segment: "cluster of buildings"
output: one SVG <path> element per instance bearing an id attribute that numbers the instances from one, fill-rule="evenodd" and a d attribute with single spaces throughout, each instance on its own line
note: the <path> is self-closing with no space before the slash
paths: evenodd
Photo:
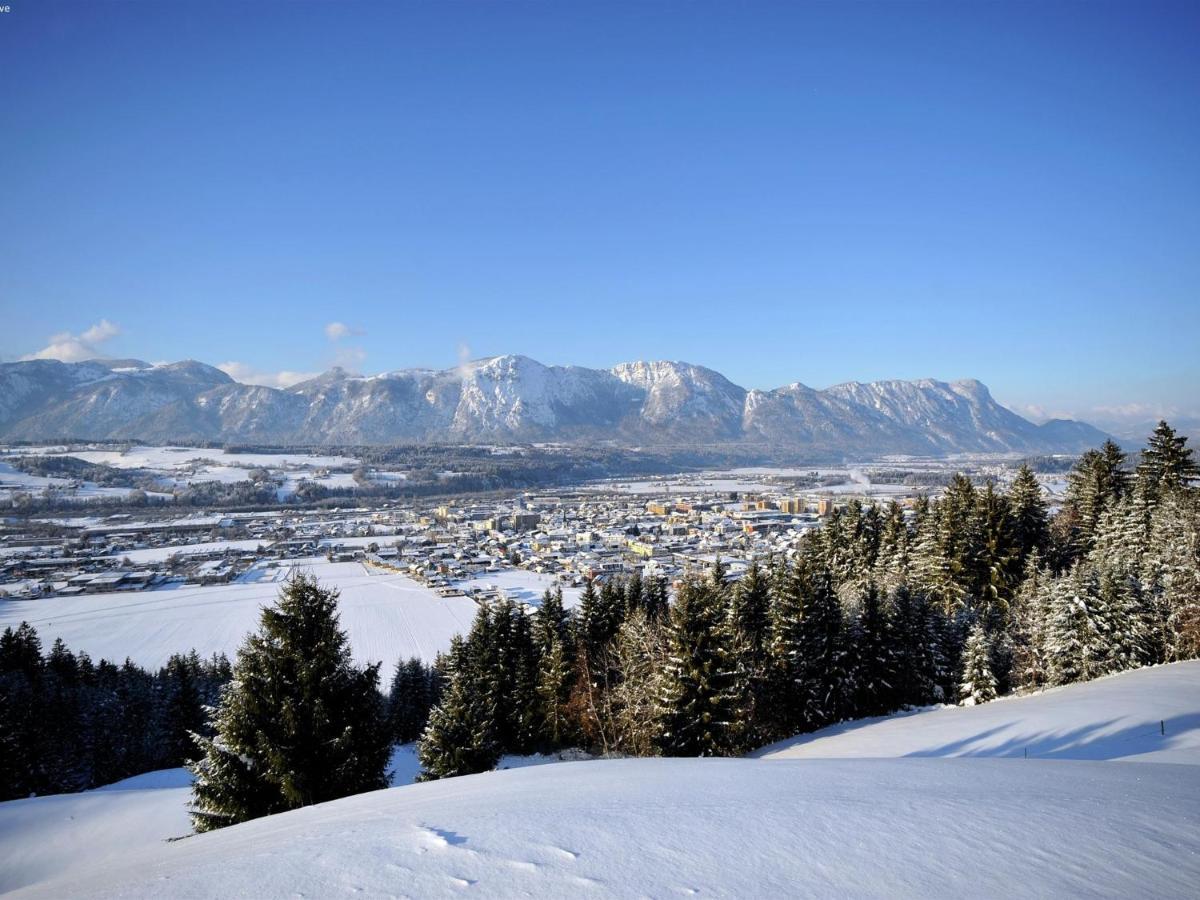
<path id="1" fill-rule="evenodd" d="M 625 493 L 614 486 L 579 488 L 553 493 L 527 493 L 515 498 L 430 504 L 396 502 L 371 508 L 191 515 L 186 517 L 136 518 L 132 515 L 52 520 L 8 521 L 0 531 L 0 595 L 19 598 L 151 589 L 172 583 L 221 584 L 247 577 L 253 568 L 318 557 L 340 562 L 355 562 L 405 574 L 445 595 L 477 591 L 480 576 L 517 569 L 567 586 L 634 573 L 673 580 L 720 557 L 735 575 L 751 558 L 786 554 L 845 498 L 795 496 L 780 492 L 703 491 L 675 496 L 649 496 Z"/>

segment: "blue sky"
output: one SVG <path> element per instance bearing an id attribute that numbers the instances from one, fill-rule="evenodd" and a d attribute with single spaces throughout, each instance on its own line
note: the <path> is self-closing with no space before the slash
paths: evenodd
<path id="1" fill-rule="evenodd" d="M 548 362 L 604 366 L 635 358 L 682 358 L 714 367 L 748 388 L 895 377 L 979 377 L 1014 408 L 1096 415 L 1097 407 L 1200 413 L 1200 4 L 1018 3 L 237 3 L 12 1 L 0 21 L 0 357 L 105 355 L 225 363 L 241 377 L 268 381 L 341 363 L 368 372 L 518 351 Z"/>

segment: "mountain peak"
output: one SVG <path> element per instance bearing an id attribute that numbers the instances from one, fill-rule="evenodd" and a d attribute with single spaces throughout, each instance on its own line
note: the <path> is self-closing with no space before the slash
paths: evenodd
<path id="1" fill-rule="evenodd" d="M 546 365 L 518 353 L 478 359 L 446 370 L 408 369 L 371 377 L 352 375 L 339 366 L 287 390 L 239 384 L 222 371 L 192 360 L 155 367 L 133 360 L 48 365 L 41 361 L 0 364 L 0 438 L 41 440 L 68 436 L 92 439 L 138 438 L 167 442 L 184 439 L 257 441 L 281 443 L 376 443 L 439 441 L 610 441 L 692 447 L 708 443 L 751 447 L 796 458 L 901 453 L 926 455 L 956 452 L 1074 452 L 1101 443 L 1106 435 L 1082 423 L 1055 423 L 1040 428 L 998 404 L 977 379 L 849 382 L 819 391 L 796 382 L 777 389 L 748 391 L 714 370 L 679 360 L 636 360 L 605 369 Z"/>

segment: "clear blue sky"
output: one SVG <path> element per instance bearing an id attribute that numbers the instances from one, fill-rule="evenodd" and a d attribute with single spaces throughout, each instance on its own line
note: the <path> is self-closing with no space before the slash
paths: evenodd
<path id="1" fill-rule="evenodd" d="M 895 377 L 980 377 L 1013 406 L 1081 413 L 1103 405 L 1200 406 L 1200 3 L 596 3 L 258 3 L 10 0 L 0 23 L 0 358 L 43 351 L 239 363 L 238 373 L 314 372 L 340 360 L 369 372 L 415 365 L 452 366 L 465 347 L 473 357 L 518 351 L 547 362 L 603 366 L 634 358 L 673 358 L 708 364 L 749 388 Z"/>

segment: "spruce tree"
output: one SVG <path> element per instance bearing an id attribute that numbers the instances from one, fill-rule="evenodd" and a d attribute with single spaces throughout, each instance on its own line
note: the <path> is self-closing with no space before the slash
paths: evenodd
<path id="1" fill-rule="evenodd" d="M 763 700 L 756 712 L 756 723 L 760 732 L 765 734 L 764 742 L 794 734 L 803 728 L 802 662 L 802 627 L 807 583 L 786 567 L 781 566 L 773 573 L 768 658 Z"/>
<path id="2" fill-rule="evenodd" d="M 192 734 L 205 732 L 206 720 L 201 681 L 201 666 L 199 658 L 194 651 L 189 656 L 173 655 L 160 675 L 160 680 L 165 683 L 165 750 L 172 766 L 182 765 L 196 757 L 196 746 Z"/>
<path id="3" fill-rule="evenodd" d="M 732 591 L 729 609 L 729 624 L 733 633 L 734 649 L 749 680 L 747 700 L 748 738 L 753 741 L 769 742 L 770 738 L 769 716 L 765 714 L 771 702 L 769 695 L 769 659 L 771 623 L 770 577 L 763 572 L 756 561 L 752 561 L 745 574 Z"/>
<path id="4" fill-rule="evenodd" d="M 852 649 L 852 711 L 855 716 L 877 716 L 892 711 L 897 705 L 896 664 L 894 637 L 877 586 L 869 583 L 860 596 L 850 632 L 850 645 Z"/>
<path id="5" fill-rule="evenodd" d="M 533 615 L 533 641 L 539 653 L 545 653 L 554 642 L 568 642 L 570 638 L 570 626 L 569 617 L 565 609 L 561 587 L 557 587 L 544 591 L 541 603 Z"/>
<path id="6" fill-rule="evenodd" d="M 668 656 L 659 699 L 660 721 L 659 748 L 667 756 L 698 756 L 733 755 L 741 749 L 743 714 L 747 685 L 744 673 L 739 671 L 721 590 L 711 580 L 692 579 L 680 590 L 667 625 Z"/>
<path id="7" fill-rule="evenodd" d="M 428 723 L 418 745 L 418 757 L 423 769 L 417 780 L 425 781 L 489 771 L 494 768 L 501 754 L 494 730 L 494 719 L 479 697 L 473 697 L 466 686 L 466 680 L 458 675 L 453 675 L 440 703 L 431 712 Z"/>
<path id="8" fill-rule="evenodd" d="M 1196 479 L 1200 479 L 1200 468 L 1193 459 L 1193 450 L 1186 446 L 1187 438 L 1176 433 L 1166 421 L 1160 421 L 1149 439 L 1136 473 L 1138 491 L 1152 502 L 1156 501 L 1164 492 L 1185 487 Z"/>
<path id="9" fill-rule="evenodd" d="M 770 598 L 768 580 L 756 561 L 752 561 L 745 574 L 731 593 L 729 622 L 731 626 L 745 647 L 754 665 L 759 665 L 763 660 L 768 639 Z"/>
<path id="10" fill-rule="evenodd" d="M 875 569 L 874 581 L 886 592 L 892 591 L 909 580 L 911 568 L 911 538 L 902 507 L 894 501 L 889 506 L 888 511 L 883 521 Z"/>
<path id="11" fill-rule="evenodd" d="M 432 673 L 419 658 L 412 657 L 408 661 L 398 659 L 388 695 L 387 712 L 391 740 L 397 743 L 408 743 L 416 740 L 424 729 L 432 704 Z"/>
<path id="12" fill-rule="evenodd" d="M 939 630 L 936 620 L 938 613 L 926 595 L 912 590 L 907 584 L 901 584 L 889 598 L 892 639 L 892 650 L 895 656 L 895 700 L 899 706 L 921 706 L 943 699 L 939 692 Z"/>
<path id="13" fill-rule="evenodd" d="M 1013 680 L 1022 687 L 1031 688 L 1045 685 L 1049 677 L 1048 650 L 1049 601 L 1051 575 L 1040 566 L 1040 556 L 1035 551 L 1026 560 L 1025 573 L 1012 605 L 1010 619 L 1010 632 L 1013 644 Z"/>
<path id="14" fill-rule="evenodd" d="M 588 579 L 581 595 L 576 618 L 577 644 L 582 652 L 589 658 L 594 659 L 605 642 L 611 635 L 608 631 L 609 620 L 600 592 L 597 588 L 595 579 Z"/>
<path id="15" fill-rule="evenodd" d="M 1085 554 L 1093 547 L 1097 528 L 1102 514 L 1107 505 L 1123 498 L 1127 494 L 1129 477 L 1124 467 L 1125 455 L 1113 442 L 1107 440 L 1100 451 L 1090 450 L 1083 454 L 1069 475 L 1066 502 L 1067 519 L 1072 523 L 1070 558 L 1075 559 Z"/>
<path id="16" fill-rule="evenodd" d="M 1016 530 L 1007 498 L 994 490 L 994 486 L 989 482 L 978 498 L 977 506 L 980 532 L 979 563 L 980 578 L 976 596 L 977 610 L 991 626 L 1000 627 L 1007 616 L 1008 604 L 1020 576 L 1020 550 L 1016 542 Z"/>
<path id="17" fill-rule="evenodd" d="M 551 631 L 548 646 L 543 646 L 538 665 L 536 691 L 538 699 L 541 728 L 541 744 L 548 749 L 558 748 L 567 743 L 572 735 L 571 720 L 567 710 L 574 674 L 569 657 L 566 640 Z"/>
<path id="18" fill-rule="evenodd" d="M 842 608 L 834 591 L 830 573 L 822 569 L 814 572 L 801 569 L 795 573 L 797 595 L 804 599 L 795 646 L 798 665 L 795 675 L 801 709 L 801 720 L 805 728 L 812 729 L 842 720 L 848 710 L 851 681 L 847 636 Z"/>
<path id="19" fill-rule="evenodd" d="M 1089 592 L 1090 573 L 1081 566 L 1054 580 L 1051 586 L 1048 606 L 1047 651 L 1050 684 L 1062 685 L 1090 679 L 1096 675 L 1096 661 L 1103 656 L 1103 637 L 1097 626 Z"/>
<path id="20" fill-rule="evenodd" d="M 1178 660 L 1200 657 L 1200 489 L 1167 491 L 1151 515 L 1146 566 L 1147 573 L 1143 612 L 1151 643 L 1150 660 Z"/>
<path id="21" fill-rule="evenodd" d="M 249 637 L 238 653 L 232 680 L 212 714 L 215 737 L 196 739 L 204 756 L 190 768 L 196 776 L 191 814 L 197 831 L 205 831 L 265 815 L 384 787 L 390 747 L 378 684 L 378 664 L 362 669 L 352 666 L 347 638 L 337 622 L 337 591 L 320 588 L 315 578 L 296 574 L 283 589 L 275 606 L 263 609 L 259 631 Z"/>
<path id="22" fill-rule="evenodd" d="M 1011 514 L 1015 555 L 1014 566 L 1018 571 L 1024 570 L 1026 561 L 1031 554 L 1044 552 L 1049 540 L 1048 514 L 1041 487 L 1028 464 L 1022 464 L 1008 490 L 1008 501 Z"/>
<path id="23" fill-rule="evenodd" d="M 997 683 L 991 668 L 991 650 L 989 638 L 982 621 L 977 621 L 972 628 L 965 647 L 963 666 L 963 674 L 960 690 L 960 698 L 963 705 L 977 705 L 995 699 L 997 695 Z"/>

